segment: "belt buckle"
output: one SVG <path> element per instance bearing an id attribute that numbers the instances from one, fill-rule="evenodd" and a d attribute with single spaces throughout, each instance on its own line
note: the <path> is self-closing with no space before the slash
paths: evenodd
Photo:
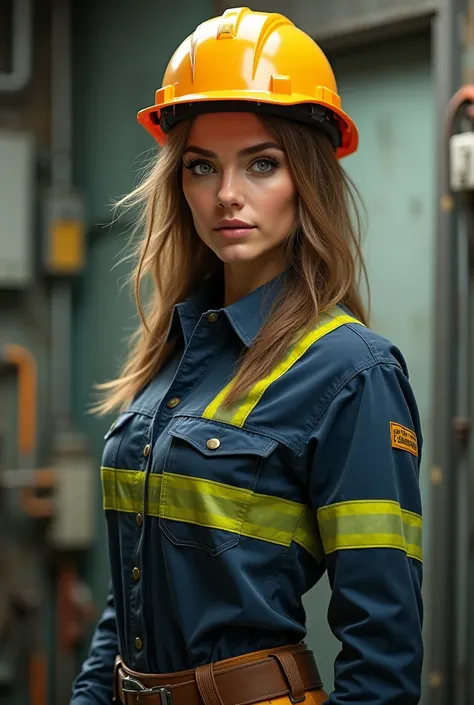
<path id="1" fill-rule="evenodd" d="M 145 695 L 145 696 L 151 694 L 160 696 L 161 705 L 172 705 L 172 694 L 170 688 L 156 686 L 152 688 L 146 688 L 141 681 L 130 676 L 125 676 L 122 681 L 122 693 L 136 694 L 137 699 L 137 703 L 140 703 L 140 696 Z"/>

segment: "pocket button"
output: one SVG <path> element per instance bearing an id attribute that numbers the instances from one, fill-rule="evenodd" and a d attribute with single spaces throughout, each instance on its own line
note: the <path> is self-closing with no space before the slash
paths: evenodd
<path id="1" fill-rule="evenodd" d="M 176 407 L 180 404 L 180 398 L 176 397 L 172 397 L 167 403 L 168 408 L 172 409 Z"/>
<path id="2" fill-rule="evenodd" d="M 215 450 L 219 448 L 221 444 L 220 440 L 216 438 L 212 438 L 207 441 L 207 447 L 211 450 Z"/>

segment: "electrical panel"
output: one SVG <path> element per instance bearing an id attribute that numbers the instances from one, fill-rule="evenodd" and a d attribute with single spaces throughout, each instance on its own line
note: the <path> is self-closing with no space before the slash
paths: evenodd
<path id="1" fill-rule="evenodd" d="M 32 250 L 33 236 L 35 169 L 35 150 L 33 137 L 30 133 L 10 130 L 0 129 L 0 288 L 22 288 L 30 282 L 33 275 L 33 254 Z"/>
<path id="2" fill-rule="evenodd" d="M 474 190 L 474 132 L 470 131 L 454 135 L 450 138 L 450 171 L 451 189 L 456 192 L 470 191 Z"/>
<path id="3" fill-rule="evenodd" d="M 86 439 L 77 433 L 59 434 L 55 438 L 56 447 L 53 452 L 52 462 L 56 475 L 56 483 L 54 500 L 55 510 L 53 519 L 50 527 L 49 540 L 52 547 L 58 550 L 89 550 L 94 542 L 96 533 L 95 518 L 97 512 L 96 499 L 97 473 L 95 463 L 87 451 Z"/>
<path id="4" fill-rule="evenodd" d="M 86 243 L 84 221 L 84 208 L 82 200 L 79 194 L 71 190 L 64 192 L 54 189 L 49 192 L 43 201 L 44 219 L 44 226 L 42 268 L 43 272 L 50 275 L 67 276 L 73 276 L 82 273 L 85 266 L 85 257 Z"/>

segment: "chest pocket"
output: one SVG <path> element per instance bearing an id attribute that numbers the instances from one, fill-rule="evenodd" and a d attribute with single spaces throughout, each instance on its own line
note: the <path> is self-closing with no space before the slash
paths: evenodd
<path id="1" fill-rule="evenodd" d="M 237 545 L 242 534 L 242 530 L 263 460 L 270 455 L 277 445 L 275 440 L 236 428 L 193 418 L 180 418 L 171 428 L 169 432 L 173 437 L 161 480 L 160 505 L 159 511 L 161 528 L 166 537 L 177 546 L 202 549 L 215 556 Z"/>
<path id="2" fill-rule="evenodd" d="M 147 453 L 145 449 L 149 439 L 152 416 L 134 411 L 126 411 L 119 416 L 104 436 L 105 443 L 102 458 L 102 466 L 106 468 L 134 470 L 140 471 L 144 469 L 147 461 Z"/>

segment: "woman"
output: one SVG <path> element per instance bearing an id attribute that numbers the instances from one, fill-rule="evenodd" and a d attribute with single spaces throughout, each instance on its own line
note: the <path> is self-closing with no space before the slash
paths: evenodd
<path id="1" fill-rule="evenodd" d="M 402 355 L 391 343 L 370 331 L 356 280 L 362 263 L 357 232 L 350 222 L 351 190 L 338 159 L 357 149 L 357 129 L 342 110 L 332 70 L 318 46 L 283 16 L 238 8 L 200 25 L 172 57 L 154 106 L 139 113 L 139 120 L 163 146 L 158 159 L 141 185 L 123 203 L 141 207 L 146 234 L 136 275 L 137 293 L 144 276 L 151 275 L 155 288 L 123 374 L 106 386 L 101 412 L 122 409 L 106 436 L 102 474 L 113 587 L 73 693 L 73 705 L 111 702 L 186 705 L 226 705 L 294 702 L 344 704 L 413 705 L 419 701 L 422 654 L 421 551 L 421 512 L 418 480 L 421 439 L 419 418 Z M 332 589 L 328 620 L 342 647 L 335 664 L 335 691 L 325 695 L 311 652 L 304 647 L 305 619 L 301 598 L 327 571 Z"/>

